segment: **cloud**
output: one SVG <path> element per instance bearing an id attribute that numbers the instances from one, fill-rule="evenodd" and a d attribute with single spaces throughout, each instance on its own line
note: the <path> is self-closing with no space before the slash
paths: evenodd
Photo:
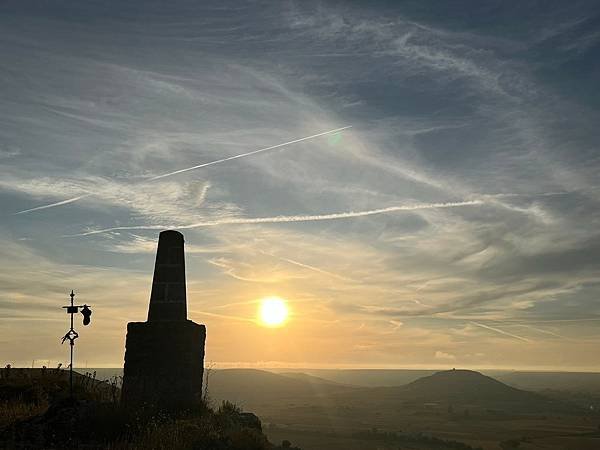
<path id="1" fill-rule="evenodd" d="M 460 345 L 460 362 L 493 365 L 481 350 L 493 343 L 511 365 L 597 366 L 591 342 L 597 340 L 599 223 L 597 99 L 593 95 L 591 61 L 597 32 L 590 27 L 593 8 L 583 3 L 560 9 L 550 7 L 542 17 L 527 6 L 520 16 L 498 14 L 484 27 L 469 27 L 452 19 L 455 7 L 441 5 L 434 16 L 423 6 L 382 1 L 368 11 L 357 3 L 259 2 L 256 8 L 228 9 L 226 29 L 214 6 L 174 2 L 170 23 L 158 21 L 159 7 L 151 5 L 115 13 L 103 4 L 72 4 L 87 27 L 22 6 L 0 20 L 3 95 L 0 120 L 7 125 L 1 137 L 0 210 L 5 211 L 0 230 L 6 241 L 24 245 L 6 256 L 0 300 L 25 331 L 14 336 L 15 325 L 3 323 L 0 355 L 24 345 L 23 339 L 37 339 L 26 321 L 54 308 L 40 292 L 63 292 L 65 283 L 77 285 L 120 323 L 103 327 L 98 359 L 120 363 L 124 321 L 144 318 L 158 230 L 174 228 L 185 231 L 190 309 L 211 327 L 211 347 L 219 357 L 233 361 L 298 359 L 294 362 L 394 365 L 400 353 L 404 364 L 430 363 L 437 351 L 450 354 Z M 275 294 L 288 297 L 299 322 L 290 321 L 290 342 L 281 339 L 282 351 L 272 353 L 248 322 L 201 314 L 222 312 L 219 306 L 233 304 L 226 316 L 254 318 L 253 299 Z M 352 123 L 353 129 L 335 139 L 317 138 L 294 143 L 293 151 L 269 146 Z M 257 344 L 240 355 L 231 340 L 256 336 Z M 9 214 L 57 204 L 65 209 L 44 208 L 44 214 Z M 487 13 L 484 6 L 471 8 L 473 20 Z M 350 348 L 372 344 L 371 352 L 350 352 Z M 56 239 L 86 231 L 87 239 Z M 265 151 L 235 164 L 253 148 Z M 113 305 L 116 299 L 133 296 L 132 303 Z M 211 166 L 179 173 L 204 161 Z M 528 355 L 516 351 L 524 342 L 528 338 Z M 295 334 L 294 323 L 303 323 L 304 335 Z M 56 333 L 44 327 L 48 343 Z"/>
<path id="2" fill-rule="evenodd" d="M 93 194 L 86 194 L 79 196 L 75 197 L 61 201 L 49 204 L 28 209 L 16 212 L 14 215 L 18 215 L 27 213 L 46 209 L 50 208 L 64 205 L 72 203 L 88 197 Z"/>
<path id="3" fill-rule="evenodd" d="M 355 281 L 350 278 L 319 268 L 314 266 L 297 261 L 287 258 L 277 258 L 279 259 L 293 265 L 301 267 L 330 277 L 336 278 L 342 281 Z M 272 256 L 277 257 L 273 255 Z"/>
<path id="4" fill-rule="evenodd" d="M 530 339 L 511 333 L 508 332 L 501 329 L 480 323 L 471 321 L 470 323 L 479 327 L 482 328 L 492 331 L 505 336 L 508 336 L 515 339 L 526 342 L 531 342 Z"/>
<path id="5" fill-rule="evenodd" d="M 20 148 L 15 146 L 9 145 L 8 146 L 0 147 L 0 159 L 8 158 L 12 158 L 21 154 L 22 152 Z"/>
<path id="6" fill-rule="evenodd" d="M 319 137 L 336 133 L 352 128 L 352 125 L 339 128 L 323 132 L 275 145 L 225 158 L 220 159 L 198 165 L 152 177 L 149 179 L 142 182 L 145 183 L 166 178 L 175 175 L 202 168 L 245 157 L 290 145 Z M 17 212 L 13 214 L 24 214 L 64 205 L 69 204 L 90 196 L 94 194 L 86 194 L 57 202 L 28 209 Z"/>
<path id="7" fill-rule="evenodd" d="M 435 359 L 443 360 L 446 361 L 452 361 L 456 360 L 456 356 L 452 354 L 441 351 L 437 350 L 434 355 Z"/>
<path id="8" fill-rule="evenodd" d="M 229 161 L 249 156 L 282 147 L 294 144 L 318 137 L 340 132 L 350 128 L 353 126 L 346 126 L 332 130 L 331 130 L 297 139 L 283 143 L 244 153 L 233 156 L 186 168 L 152 177 L 149 181 L 161 179 L 189 171 L 194 170 Z"/>
<path id="9" fill-rule="evenodd" d="M 561 339 L 569 339 L 569 338 L 549 330 L 536 327 L 529 325 L 521 324 L 517 324 L 513 326 L 516 326 L 521 327 L 532 330 L 536 331 L 536 332 L 552 336 L 557 337 Z"/>
<path id="10" fill-rule="evenodd" d="M 447 208 L 481 205 L 482 201 L 472 200 L 470 201 L 406 205 L 401 205 L 371 210 L 361 211 L 355 211 L 316 215 L 305 215 L 283 216 L 248 218 L 231 218 L 202 222 L 186 225 L 160 225 L 115 227 L 99 230 L 90 231 L 73 235 L 67 235 L 66 237 L 88 236 L 98 234 L 116 231 L 137 230 L 148 230 L 177 229 L 181 230 L 224 225 L 241 224 L 259 224 L 264 223 L 268 224 L 279 223 L 306 222 L 344 219 L 362 217 L 400 211 L 414 211 L 426 209 Z"/>

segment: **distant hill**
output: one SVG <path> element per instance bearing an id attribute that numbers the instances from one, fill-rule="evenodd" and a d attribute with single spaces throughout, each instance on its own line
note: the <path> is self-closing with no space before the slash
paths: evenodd
<path id="1" fill-rule="evenodd" d="M 252 409 L 267 404 L 277 404 L 306 403 L 347 405 L 360 403 L 397 405 L 407 402 L 418 404 L 469 405 L 474 408 L 512 410 L 516 412 L 575 412 L 571 403 L 588 404 L 589 400 L 579 401 L 574 397 L 553 395 L 549 399 L 550 392 L 535 393 L 530 391 L 561 390 L 567 392 L 600 392 L 600 373 L 544 372 L 495 372 L 493 378 L 471 370 L 452 370 L 436 372 L 432 370 L 308 369 L 301 372 L 271 371 L 252 369 L 224 369 L 210 371 L 209 394 L 215 403 L 228 400 Z M 97 379 L 104 379 L 122 369 L 88 369 L 98 371 Z"/>
<path id="2" fill-rule="evenodd" d="M 342 386 L 351 387 L 353 386 L 345 383 L 341 383 L 334 381 L 300 372 L 282 372 L 278 374 L 281 375 L 303 381 L 313 384 L 327 385 L 332 386 Z"/>
<path id="3" fill-rule="evenodd" d="M 465 370 L 449 370 L 440 372 L 421 378 L 406 385 L 397 387 L 383 387 L 367 389 L 361 389 L 351 393 L 349 397 L 358 402 L 383 403 L 411 403 L 436 405 L 459 405 L 477 408 L 509 410 L 515 412 L 564 412 L 576 410 L 576 407 L 556 400 L 550 399 L 538 394 L 511 387 L 499 381 L 475 371 Z"/>
<path id="4" fill-rule="evenodd" d="M 530 390 L 548 390 L 546 389 L 575 392 L 587 392 L 596 394 L 600 394 L 600 373 L 572 372 L 537 372 L 517 371 L 500 375 L 498 379 L 505 383 L 518 388 Z"/>
<path id="5" fill-rule="evenodd" d="M 367 387 L 390 386 L 399 386 L 404 385 L 425 376 L 434 374 L 436 370 L 397 369 L 396 369 L 300 369 L 301 372 L 324 379 L 337 382 L 343 384 Z"/>
<path id="6" fill-rule="evenodd" d="M 325 380 L 320 380 L 316 377 L 278 374 L 256 369 L 224 369 L 212 371 L 209 376 L 208 383 L 208 389 L 211 399 L 216 402 L 228 400 L 246 407 L 253 405 L 273 403 L 282 404 L 286 402 L 295 401 L 308 398 L 315 399 L 328 397 L 335 393 L 345 392 L 354 388 L 342 385 Z"/>
<path id="7" fill-rule="evenodd" d="M 210 397 L 217 403 L 227 399 L 248 408 L 260 408 L 266 405 L 284 405 L 312 403 L 329 407 L 334 405 L 362 407 L 369 405 L 373 407 L 385 406 L 396 408 L 404 404 L 414 406 L 425 405 L 445 408 L 450 405 L 467 408 L 509 411 L 519 413 L 538 412 L 557 413 L 578 412 L 579 408 L 571 404 L 535 393 L 515 388 L 475 371 L 465 370 L 451 370 L 438 372 L 418 379 L 402 386 L 364 388 L 345 385 L 301 373 L 283 373 L 277 374 L 257 369 L 228 369 L 213 371 L 210 376 L 208 388 Z"/>

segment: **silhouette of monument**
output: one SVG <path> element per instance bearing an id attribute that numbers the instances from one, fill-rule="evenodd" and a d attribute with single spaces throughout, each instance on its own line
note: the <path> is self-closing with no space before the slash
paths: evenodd
<path id="1" fill-rule="evenodd" d="M 197 324 L 187 319 L 184 243 L 183 235 L 177 231 L 169 230 L 160 233 L 159 238 L 147 322 L 128 322 L 127 329 L 125 360 L 122 393 L 122 402 L 128 406 L 153 405 L 168 409 L 178 409 L 192 407 L 201 401 L 204 352 L 206 333 L 205 326 Z"/>

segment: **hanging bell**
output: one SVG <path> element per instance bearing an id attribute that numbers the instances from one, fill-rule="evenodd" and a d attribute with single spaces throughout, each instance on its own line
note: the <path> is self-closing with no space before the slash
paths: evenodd
<path id="1" fill-rule="evenodd" d="M 80 311 L 83 316 L 83 325 L 87 326 L 88 325 L 90 324 L 90 318 L 92 314 L 92 312 L 90 308 L 86 305 L 84 305 L 81 311 Z"/>

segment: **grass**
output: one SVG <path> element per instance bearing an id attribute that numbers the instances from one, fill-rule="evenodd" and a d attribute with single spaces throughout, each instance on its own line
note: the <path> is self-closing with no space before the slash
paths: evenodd
<path id="1" fill-rule="evenodd" d="M 63 371 L 39 372 L 29 370 L 19 373 L 13 368 L 8 377 L 4 372 L 0 384 L 0 448 L 79 448 L 117 450 L 167 449 L 194 450 L 275 450 L 280 448 L 295 449 L 288 442 L 282 447 L 271 444 L 263 433 L 260 420 L 252 414 L 242 412 L 240 408 L 227 401 L 215 409 L 201 403 L 192 410 L 169 413 L 152 408 L 127 409 L 121 406 L 113 384 L 97 381 L 93 377 L 77 376 L 74 388 L 76 401 L 70 400 L 68 393 L 68 373 Z"/>
<path id="2" fill-rule="evenodd" d="M 21 398 L 4 401 L 0 401 L 0 429 L 5 427 L 20 420 L 34 416 L 43 413 L 47 408 L 47 404 L 31 403 L 26 402 Z"/>

